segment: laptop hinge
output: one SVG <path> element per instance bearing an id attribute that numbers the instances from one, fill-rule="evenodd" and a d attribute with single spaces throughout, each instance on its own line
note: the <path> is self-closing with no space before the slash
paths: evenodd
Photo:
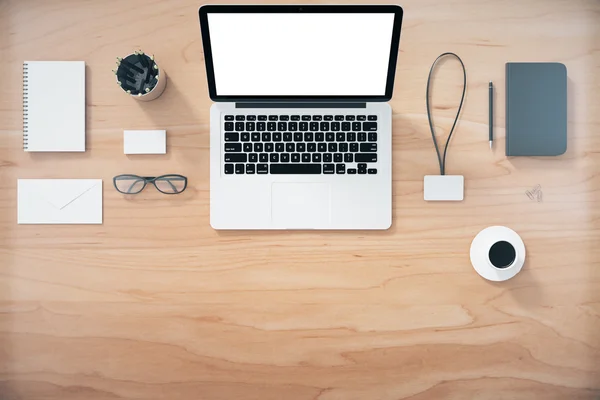
<path id="1" fill-rule="evenodd" d="M 236 108 L 366 108 L 366 103 L 356 102 L 285 102 L 244 102 L 242 103 L 235 103 Z"/>

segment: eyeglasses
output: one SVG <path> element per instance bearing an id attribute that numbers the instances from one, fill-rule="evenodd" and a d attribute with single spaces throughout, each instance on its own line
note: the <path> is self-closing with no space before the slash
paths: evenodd
<path id="1" fill-rule="evenodd" d="M 184 191 L 187 186 L 187 179 L 185 176 L 174 174 L 164 175 L 156 177 L 144 177 L 128 174 L 114 176 L 113 181 L 114 185 L 117 191 L 124 194 L 138 194 L 146 187 L 147 183 L 151 183 L 161 192 L 167 194 L 178 194 Z"/>

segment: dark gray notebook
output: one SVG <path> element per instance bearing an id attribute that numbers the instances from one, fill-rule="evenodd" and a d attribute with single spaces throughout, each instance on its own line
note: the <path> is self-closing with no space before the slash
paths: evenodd
<path id="1" fill-rule="evenodd" d="M 565 65 L 560 63 L 506 63 L 506 156 L 555 156 L 565 153 L 567 146 L 567 73 Z"/>

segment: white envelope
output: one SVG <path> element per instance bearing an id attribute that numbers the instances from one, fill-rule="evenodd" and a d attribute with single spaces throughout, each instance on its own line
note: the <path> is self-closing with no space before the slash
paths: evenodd
<path id="1" fill-rule="evenodd" d="M 102 179 L 18 179 L 18 224 L 102 224 Z"/>

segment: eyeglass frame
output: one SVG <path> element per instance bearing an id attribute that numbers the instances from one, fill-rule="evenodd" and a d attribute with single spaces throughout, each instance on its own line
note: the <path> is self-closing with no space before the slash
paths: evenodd
<path id="1" fill-rule="evenodd" d="M 131 174 L 121 174 L 113 177 L 113 184 L 116 190 L 120 193 L 128 195 L 132 195 L 141 193 L 145 188 L 148 183 L 152 183 L 159 192 L 165 194 L 170 195 L 174 195 L 179 194 L 185 191 L 187 187 L 188 180 L 185 176 L 178 174 L 167 174 L 155 177 L 145 177 L 137 175 Z M 156 180 L 167 177 L 175 177 L 184 179 L 184 186 L 182 190 L 177 192 L 165 192 L 159 189 L 155 182 Z M 129 177 L 138 178 L 144 181 L 144 184 L 140 190 L 136 192 L 124 192 L 119 189 L 117 185 L 117 180 L 121 177 Z M 168 181 L 173 187 L 172 183 Z"/>

